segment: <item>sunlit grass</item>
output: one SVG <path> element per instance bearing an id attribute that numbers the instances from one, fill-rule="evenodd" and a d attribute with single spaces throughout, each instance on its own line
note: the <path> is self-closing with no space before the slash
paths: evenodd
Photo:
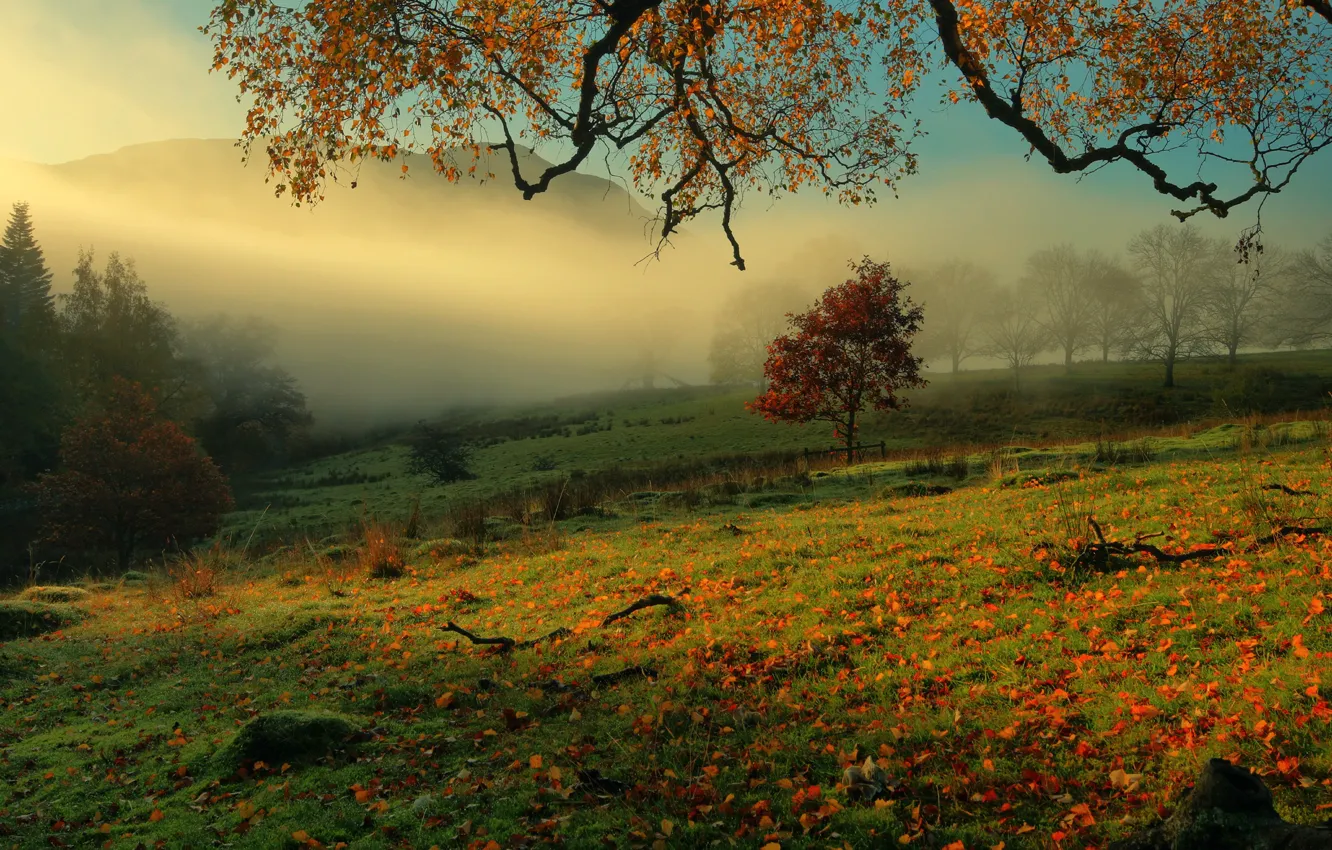
<path id="1" fill-rule="evenodd" d="M 371 578 L 352 551 L 334 583 L 327 560 L 300 549 L 223 573 L 212 595 L 181 595 L 164 575 L 146 586 L 97 591 L 77 604 L 92 615 L 82 626 L 4 645 L 0 822 L 23 847 L 46 839 L 129 847 L 220 840 L 239 846 L 501 846 L 558 835 L 567 846 L 710 846 L 874 846 L 909 841 L 1040 847 L 1099 845 L 1168 806 L 1209 756 L 1233 757 L 1263 774 L 1286 818 L 1315 823 L 1332 793 L 1327 667 L 1332 641 L 1327 595 L 1332 553 L 1321 535 L 1254 545 L 1277 524 L 1327 524 L 1329 459 L 1322 439 L 1292 448 L 1233 450 L 1230 428 L 1160 445 L 1157 462 L 1097 469 L 1080 446 L 1051 453 L 1044 467 L 1070 471 L 1043 485 L 1030 476 L 989 480 L 978 456 L 968 485 L 946 496 L 875 499 L 891 470 L 862 468 L 839 495 L 780 509 L 744 507 L 625 516 L 580 532 L 574 522 L 491 546 L 480 556 L 444 545 L 393 548 L 406 560 L 402 579 Z M 345 715 L 366 732 L 346 753 L 310 764 L 271 764 L 237 775 L 213 758 L 249 717 L 284 708 Z M 1177 567 L 1128 558 L 1105 573 L 1068 571 L 1075 543 L 1060 517 L 1095 515 L 1111 540 L 1146 535 L 1170 551 L 1232 539 L 1233 553 Z M 869 754 L 888 772 L 890 793 L 877 804 L 853 803 L 838 780 Z M 573 636 L 506 653 L 474 646 L 439 628 L 451 620 L 479 635 L 533 640 L 565 626 Z M 682 606 L 648 608 L 603 630 L 602 617 L 651 592 L 674 595 Z M 639 665 L 660 674 L 598 687 L 591 677 Z M 1299 497 L 1263 488 L 1272 482 L 1317 494 Z M 619 790 L 599 794 L 591 770 Z"/>

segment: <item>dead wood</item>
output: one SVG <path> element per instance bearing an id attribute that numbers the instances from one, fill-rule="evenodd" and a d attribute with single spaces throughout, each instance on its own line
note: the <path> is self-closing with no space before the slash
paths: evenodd
<path id="1" fill-rule="evenodd" d="M 472 644 L 501 646 L 505 652 L 519 645 L 514 639 L 507 637 L 481 637 L 450 621 L 441 630 L 448 631 L 457 633 L 468 639 Z"/>
<path id="2" fill-rule="evenodd" d="M 1194 559 L 1214 557 L 1224 554 L 1226 550 L 1222 547 L 1208 546 L 1180 553 L 1168 553 L 1158 547 L 1142 541 L 1159 535 L 1139 535 L 1130 543 L 1107 540 L 1099 524 L 1092 515 L 1087 517 L 1088 524 L 1097 538 L 1097 542 L 1087 544 L 1079 552 L 1073 564 L 1074 567 L 1085 562 L 1094 564 L 1100 570 L 1108 570 L 1110 555 L 1127 556 L 1138 554 L 1148 554 L 1159 563 L 1181 564 Z"/>
<path id="3" fill-rule="evenodd" d="M 564 627 L 560 627 L 540 637 L 522 641 L 515 645 L 520 648 L 529 648 L 537 645 L 543 642 L 563 639 L 572 636 L 573 632 L 568 628 Z"/>
<path id="4" fill-rule="evenodd" d="M 674 606 L 679 604 L 674 597 L 660 594 L 651 594 L 636 601 L 626 608 L 608 615 L 601 623 L 601 627 L 604 628 L 617 621 L 645 608 L 656 606 Z"/>
<path id="5" fill-rule="evenodd" d="M 1291 496 L 1303 496 L 1316 495 L 1311 491 L 1294 489 L 1286 485 L 1278 483 L 1271 483 L 1263 486 L 1261 489 L 1271 491 L 1278 491 Z"/>

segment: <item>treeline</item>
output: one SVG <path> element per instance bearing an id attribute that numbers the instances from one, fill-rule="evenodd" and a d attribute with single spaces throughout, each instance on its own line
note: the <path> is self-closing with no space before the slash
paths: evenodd
<path id="1" fill-rule="evenodd" d="M 10 575 L 37 560 L 95 551 L 113 553 L 122 567 L 137 549 L 183 545 L 190 538 L 211 532 L 206 517 L 228 508 L 230 498 L 223 475 L 242 475 L 283 465 L 305 438 L 312 419 L 295 379 L 273 362 L 275 328 L 257 319 L 222 316 L 184 322 L 151 297 L 132 260 L 112 253 L 100 264 L 92 250 L 80 251 L 70 291 L 57 295 L 26 204 L 14 204 L 0 246 L 0 566 Z"/>
<path id="2" fill-rule="evenodd" d="M 1247 238 L 1238 246 L 1223 239 L 1209 239 L 1190 225 L 1161 225 L 1135 235 L 1118 257 L 1066 244 L 1033 253 L 1018 280 L 1003 284 L 992 272 L 973 262 L 951 261 L 902 273 L 912 299 L 924 306 L 924 323 L 912 349 L 927 360 L 944 363 L 955 373 L 971 357 L 991 357 L 1006 363 L 1018 382 L 1022 369 L 1040 359 L 1057 356 L 1070 368 L 1077 359 L 1155 361 L 1162 364 L 1165 387 L 1174 386 L 1175 363 L 1194 356 L 1224 355 L 1233 363 L 1241 350 L 1312 346 L 1332 336 L 1332 235 L 1312 249 L 1291 252 Z M 739 293 L 723 311 L 710 356 L 714 382 L 761 381 L 768 343 L 785 329 L 785 313 L 802 310 L 802 290 L 792 285 L 760 285 Z"/>

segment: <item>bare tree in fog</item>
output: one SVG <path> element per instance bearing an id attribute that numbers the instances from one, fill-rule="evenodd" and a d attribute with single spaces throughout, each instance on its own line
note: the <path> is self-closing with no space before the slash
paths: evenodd
<path id="1" fill-rule="evenodd" d="M 1028 258 L 1026 271 L 1019 288 L 1028 307 L 1046 331 L 1051 347 L 1062 351 L 1065 368 L 1071 369 L 1075 354 L 1090 346 L 1094 307 L 1092 292 L 1094 268 L 1089 259 L 1069 243 L 1036 252 Z"/>
<path id="2" fill-rule="evenodd" d="M 1280 311 L 1273 324 L 1270 342 L 1274 344 L 1306 345 L 1327 340 L 1332 334 L 1332 234 L 1328 234 L 1314 249 L 1300 251 L 1289 258 L 1281 288 Z"/>
<path id="3" fill-rule="evenodd" d="M 995 296 L 997 285 L 992 273 L 969 262 L 953 261 L 905 276 L 918 290 L 924 313 L 924 321 L 919 339 L 915 346 L 918 353 L 927 359 L 947 358 L 954 374 L 959 371 L 961 363 L 971 356 L 980 353 L 986 344 L 982 327 L 986 306 Z"/>
<path id="4" fill-rule="evenodd" d="M 1206 309 L 1208 332 L 1212 342 L 1226 351 L 1230 367 L 1234 368 L 1239 348 L 1272 338 L 1270 327 L 1276 318 L 1278 307 L 1279 283 L 1285 277 L 1288 255 L 1275 247 L 1259 247 L 1237 262 L 1233 256 L 1228 264 L 1219 256 L 1216 280 L 1208 296 Z"/>
<path id="5" fill-rule="evenodd" d="M 1052 347 L 1051 339 L 1047 331 L 1016 292 L 1010 289 L 1002 289 L 986 306 L 987 317 L 983 329 L 985 344 L 980 353 L 1001 359 L 1014 371 L 1014 389 L 1020 389 L 1020 370 L 1031 364 L 1035 358 Z"/>
<path id="6" fill-rule="evenodd" d="M 1128 250 L 1143 285 L 1143 323 L 1141 333 L 1133 345 L 1141 355 L 1162 361 L 1165 367 L 1164 386 L 1175 387 L 1174 368 L 1178 359 L 1208 352 L 1210 345 L 1206 324 L 1210 295 L 1219 278 L 1230 246 L 1223 240 L 1208 240 L 1192 225 L 1174 226 L 1159 225 L 1136 235 L 1129 243 Z"/>
<path id="7" fill-rule="evenodd" d="M 1129 349 L 1138 335 L 1137 323 L 1142 319 L 1142 283 L 1118 261 L 1095 252 L 1089 252 L 1091 309 L 1089 324 L 1089 337 L 1092 347 L 1099 352 L 1102 363 L 1108 363 L 1112 353 L 1120 353 Z"/>
<path id="8" fill-rule="evenodd" d="M 711 382 L 719 384 L 755 382 L 762 388 L 764 381 L 763 371 L 770 343 L 789 329 L 787 314 L 804 311 L 811 299 L 792 281 L 769 281 L 741 289 L 728 298 L 719 311 L 716 330 L 708 356 Z"/>

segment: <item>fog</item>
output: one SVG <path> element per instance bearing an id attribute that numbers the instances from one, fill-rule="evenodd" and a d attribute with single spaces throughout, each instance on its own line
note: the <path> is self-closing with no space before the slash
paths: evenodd
<path id="1" fill-rule="evenodd" d="M 1116 254 L 1135 231 L 1165 219 L 1166 202 L 1148 195 L 1130 202 L 1109 201 L 1037 168 L 989 170 L 982 161 L 966 172 L 908 181 L 901 196 L 871 209 L 844 209 L 807 196 L 772 204 L 749 198 L 736 223 L 750 271 L 736 272 L 715 220 L 696 220 L 655 258 L 651 200 L 635 198 L 618 183 L 583 174 L 558 179 L 548 193 L 526 202 L 504 179 L 448 184 L 418 158 L 404 180 L 397 163 L 373 164 L 333 185 L 320 205 L 297 208 L 265 184 L 262 161 L 246 166 L 230 140 L 153 142 L 62 164 L 0 163 L 0 200 L 28 200 L 59 292 L 68 288 L 79 248 L 134 258 L 151 294 L 183 319 L 217 312 L 264 317 L 279 326 L 279 362 L 296 376 L 322 424 L 366 425 L 417 418 L 457 405 L 531 399 L 623 387 L 651 365 L 659 372 L 694 384 L 708 380 L 706 356 L 721 304 L 741 286 L 792 280 L 813 295 L 845 277 L 847 260 L 869 254 L 909 269 L 954 259 L 974 260 L 1011 282 L 1029 252 L 1064 240 Z M 1213 233 L 1234 234 L 1238 224 L 1203 222 Z"/>
<path id="2" fill-rule="evenodd" d="M 358 186 L 332 185 L 323 203 L 302 209 L 274 196 L 259 164 L 243 168 L 239 151 L 225 140 L 154 143 L 53 166 L 9 162 L 0 167 L 0 199 L 28 199 L 57 291 L 67 291 L 79 248 L 134 258 L 151 295 L 183 319 L 219 312 L 268 318 L 280 328 L 279 361 L 298 378 L 319 420 L 360 425 L 422 416 L 459 404 L 545 398 L 568 393 L 614 389 L 641 375 L 646 357 L 662 372 L 692 383 L 707 380 L 704 358 L 718 304 L 733 287 L 753 279 L 737 273 L 690 232 L 682 235 L 660 260 L 644 260 L 654 246 L 648 211 L 612 182 L 579 175 L 529 203 L 503 182 L 449 184 L 419 161 L 404 180 L 396 164 L 368 164 L 355 176 Z M 850 246 L 804 233 L 793 250 L 786 234 L 774 234 L 783 273 L 816 279 L 839 273 Z"/>

